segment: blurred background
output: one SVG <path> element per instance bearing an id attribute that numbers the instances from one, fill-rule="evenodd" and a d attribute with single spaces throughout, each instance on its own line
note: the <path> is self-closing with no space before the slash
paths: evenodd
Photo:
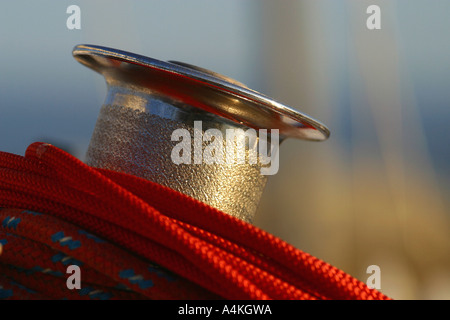
<path id="1" fill-rule="evenodd" d="M 23 155 L 27 146 L 34 141 L 51 142 L 83 160 L 106 90 L 103 77 L 80 65 L 71 57 L 71 50 L 76 44 L 85 43 L 107 46 L 137 53 L 158 59 L 183 61 L 219 72 L 312 116 L 329 126 L 332 134 L 329 140 L 319 143 L 288 139 L 281 147 L 279 173 L 270 178 L 259 207 L 255 224 L 296 246 L 340 268 L 365 282 L 369 276 L 366 272 L 368 265 L 378 265 L 381 270 L 381 291 L 396 299 L 450 299 L 450 125 L 450 2 L 446 0 L 383 0 L 304 0 L 283 2 L 252 0 L 137 1 L 111 0 L 80 1 L 17 0 L 0 2 L 0 150 Z M 373 3 L 381 7 L 381 30 L 366 29 L 367 7 Z M 81 7 L 81 30 L 68 30 L 66 8 L 73 3 Z"/>

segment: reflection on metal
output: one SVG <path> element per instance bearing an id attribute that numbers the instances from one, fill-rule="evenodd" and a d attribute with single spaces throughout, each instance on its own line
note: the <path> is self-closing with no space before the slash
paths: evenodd
<path id="1" fill-rule="evenodd" d="M 261 164 L 174 164 L 171 159 L 171 150 L 177 142 L 170 140 L 175 129 L 186 129 L 194 137 L 194 121 L 202 121 L 202 130 L 217 129 L 225 135 L 227 129 L 278 129 L 281 140 L 288 137 L 312 140 L 325 140 L 329 135 L 328 129 L 313 119 L 242 85 L 236 81 L 207 70 L 179 62 L 165 62 L 114 49 L 88 45 L 78 45 L 72 53 L 78 61 L 103 75 L 108 85 L 108 93 L 100 113 L 87 154 L 86 161 L 90 165 L 133 174 L 161 184 L 188 195 L 243 220 L 251 222 L 267 179 L 260 171 Z"/>

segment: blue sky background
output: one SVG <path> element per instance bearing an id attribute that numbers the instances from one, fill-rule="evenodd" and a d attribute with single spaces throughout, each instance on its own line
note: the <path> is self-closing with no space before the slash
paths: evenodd
<path id="1" fill-rule="evenodd" d="M 186 6 L 183 1 L 38 1 L 2 1 L 0 14 L 0 150 L 22 154 L 26 146 L 37 139 L 49 138 L 74 147 L 77 154 L 82 156 L 88 144 L 98 112 L 105 95 L 106 86 L 100 76 L 82 66 L 71 57 L 72 47 L 81 43 L 104 45 L 142 54 L 163 60 L 178 60 L 200 65 L 224 73 L 253 85 L 259 80 L 249 71 L 254 69 L 253 55 L 259 42 L 253 40 L 255 28 L 248 21 L 252 3 L 244 4 L 238 1 L 220 1 L 211 6 L 210 1 L 195 1 Z M 71 4 L 79 4 L 82 14 L 82 30 L 68 30 L 66 26 L 66 8 Z"/>

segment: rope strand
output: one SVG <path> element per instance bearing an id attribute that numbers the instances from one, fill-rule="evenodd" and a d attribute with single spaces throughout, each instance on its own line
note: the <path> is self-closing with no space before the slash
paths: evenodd
<path id="1" fill-rule="evenodd" d="M 0 239 L 4 252 L 0 257 L 3 269 L 8 271 L 6 277 L 26 287 L 29 280 L 38 297 L 79 298 L 76 294 L 64 293 L 63 289 L 57 292 L 40 287 L 38 277 L 19 277 L 17 269 L 32 270 L 35 263 L 50 265 L 43 269 L 63 273 L 62 264 L 48 263 L 51 257 L 69 256 L 65 261 L 80 261 L 86 271 L 86 286 L 95 293 L 86 296 L 97 298 L 204 299 L 226 298 L 231 299 L 390 299 L 384 295 L 338 269 L 294 247 L 266 232 L 185 195 L 155 183 L 131 175 L 90 167 L 56 147 L 43 143 L 34 143 L 28 147 L 24 157 L 0 152 L 0 207 L 13 208 L 0 210 Z M 58 277 L 46 272 L 45 276 L 52 284 Z M 113 285 L 127 287 L 128 297 Z M 111 293 L 101 295 L 98 290 Z M 7 282 L 1 277 L 0 285 Z"/>

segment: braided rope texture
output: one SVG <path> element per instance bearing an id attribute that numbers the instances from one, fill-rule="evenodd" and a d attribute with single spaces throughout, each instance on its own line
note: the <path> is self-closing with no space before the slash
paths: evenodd
<path id="1" fill-rule="evenodd" d="M 67 153 L 49 144 L 37 142 L 28 147 L 24 157 L 0 151 L 0 243 L 2 252 L 0 256 L 0 299 L 205 299 L 307 299 L 360 299 L 388 300 L 387 296 L 333 266 L 294 247 L 269 233 L 176 191 L 150 181 L 126 174 L 88 166 Z M 68 264 L 80 266 L 82 283 L 80 290 L 69 290 L 66 285 Z"/>

